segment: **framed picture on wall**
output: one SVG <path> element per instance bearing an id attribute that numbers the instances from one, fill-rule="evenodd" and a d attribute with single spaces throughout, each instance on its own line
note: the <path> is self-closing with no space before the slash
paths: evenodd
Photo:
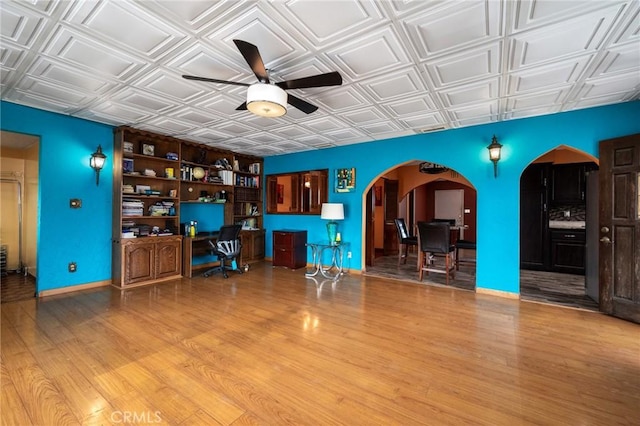
<path id="1" fill-rule="evenodd" d="M 351 192 L 355 191 L 355 168 L 342 168 L 336 169 L 335 180 L 335 192 Z"/>

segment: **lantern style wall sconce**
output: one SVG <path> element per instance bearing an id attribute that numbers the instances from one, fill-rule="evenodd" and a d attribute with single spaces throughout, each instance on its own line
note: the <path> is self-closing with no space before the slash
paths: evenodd
<path id="1" fill-rule="evenodd" d="M 101 170 L 104 166 L 106 159 L 106 155 L 102 151 L 101 145 L 98 144 L 97 151 L 92 154 L 90 160 L 90 166 L 95 170 L 96 174 L 96 185 L 99 186 L 99 175 Z"/>
<path id="2" fill-rule="evenodd" d="M 489 151 L 489 159 L 493 162 L 494 168 L 494 177 L 497 177 L 497 164 L 501 157 L 501 150 L 502 146 L 497 140 L 496 136 L 494 135 L 491 143 L 487 148 Z"/>

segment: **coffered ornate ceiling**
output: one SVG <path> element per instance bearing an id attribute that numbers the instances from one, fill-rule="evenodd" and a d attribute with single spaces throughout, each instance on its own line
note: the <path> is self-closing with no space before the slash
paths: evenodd
<path id="1" fill-rule="evenodd" d="M 1 95 L 3 100 L 113 125 L 128 125 L 240 152 L 265 156 L 358 143 L 440 129 L 449 129 L 640 99 L 640 1 L 622 1 L 382 1 L 350 0 L 320 1 L 76 1 L 0 1 L 1 24 Z M 283 118 L 262 118 L 234 109 L 245 101 L 246 87 L 184 80 L 182 73 L 253 84 L 257 80 L 231 40 L 240 39 L 257 45 L 274 82 L 337 70 L 343 76 L 343 86 L 295 90 L 289 92 L 320 107 L 309 116 L 292 107 Z"/>

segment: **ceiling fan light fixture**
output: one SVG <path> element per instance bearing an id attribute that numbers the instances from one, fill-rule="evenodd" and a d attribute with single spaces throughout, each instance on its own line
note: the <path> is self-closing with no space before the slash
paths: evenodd
<path id="1" fill-rule="evenodd" d="M 279 87 L 271 84 L 263 83 L 258 83 L 250 86 L 247 92 L 247 109 L 251 112 L 259 116 L 266 117 L 279 117 L 285 115 L 287 111 L 287 93 Z"/>

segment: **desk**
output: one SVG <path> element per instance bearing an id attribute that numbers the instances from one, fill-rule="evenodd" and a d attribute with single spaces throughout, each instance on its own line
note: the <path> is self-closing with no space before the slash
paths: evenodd
<path id="1" fill-rule="evenodd" d="M 183 237 L 183 276 L 191 278 L 194 269 L 198 269 L 216 266 L 220 262 L 214 261 L 193 265 L 193 258 L 200 256 L 210 255 L 210 249 L 209 240 L 216 241 L 219 234 L 219 232 L 214 232 L 207 235 L 199 235 L 194 237 L 186 236 Z"/>
<path id="2" fill-rule="evenodd" d="M 337 280 L 343 273 L 343 258 L 345 249 L 349 247 L 349 243 L 345 242 L 341 242 L 340 244 L 332 244 L 328 241 L 308 243 L 305 245 L 310 248 L 311 248 L 313 269 L 305 274 L 306 277 L 313 277 L 319 274 L 327 278 Z M 325 251 L 331 251 L 331 264 L 325 268 L 322 262 L 323 255 Z"/>

